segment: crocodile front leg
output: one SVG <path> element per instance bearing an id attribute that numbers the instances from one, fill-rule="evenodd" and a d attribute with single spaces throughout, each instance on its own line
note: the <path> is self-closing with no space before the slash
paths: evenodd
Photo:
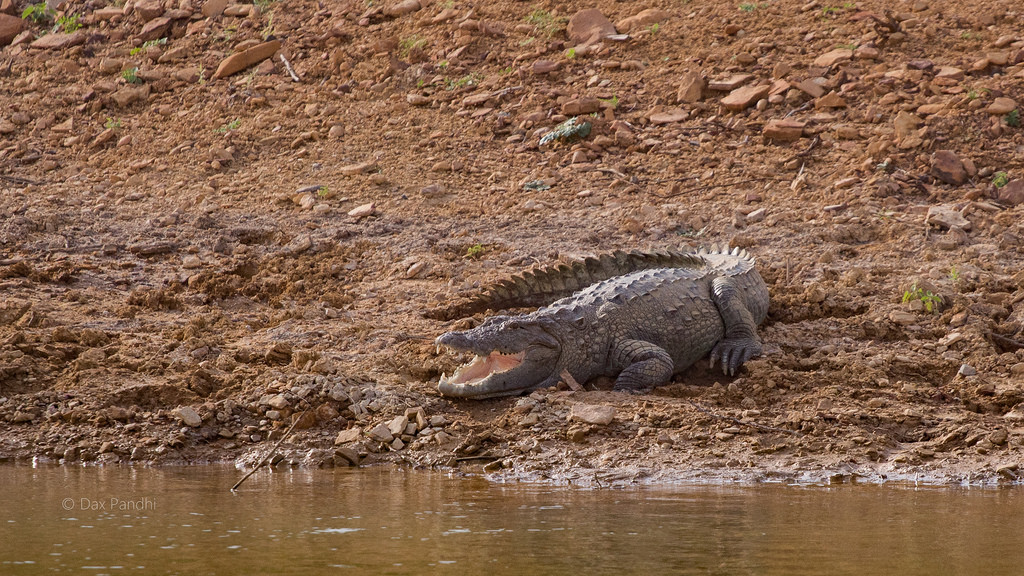
<path id="1" fill-rule="evenodd" d="M 613 349 L 610 358 L 614 367 L 621 370 L 614 385 L 614 390 L 621 391 L 636 391 L 647 390 L 667 383 L 672 376 L 674 364 L 670 356 L 664 349 L 649 342 L 631 339 L 626 339 L 618 342 Z"/>
<path id="2" fill-rule="evenodd" d="M 745 361 L 762 354 L 762 345 L 756 331 L 756 324 L 752 315 L 745 305 L 732 278 L 725 276 L 714 278 L 712 285 L 712 298 L 718 309 L 725 325 L 725 336 L 713 348 L 710 355 L 710 366 L 721 360 L 723 372 L 732 376 Z"/>

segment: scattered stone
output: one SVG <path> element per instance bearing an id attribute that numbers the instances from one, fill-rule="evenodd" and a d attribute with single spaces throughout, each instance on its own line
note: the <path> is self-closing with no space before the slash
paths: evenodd
<path id="1" fill-rule="evenodd" d="M 732 91 L 753 79 L 754 79 L 754 75 L 745 73 L 741 74 L 737 74 L 721 79 L 714 79 L 708 82 L 707 86 L 709 90 L 722 91 Z"/>
<path id="2" fill-rule="evenodd" d="M 659 23 L 667 19 L 671 14 L 664 10 L 652 8 L 642 11 L 634 16 L 628 17 L 616 23 L 615 27 L 619 33 L 625 34 L 635 29 Z"/>
<path id="3" fill-rule="evenodd" d="M 955 152 L 948 150 L 939 150 L 932 155 L 931 162 L 931 174 L 945 183 L 957 186 L 964 184 L 967 180 L 968 176 L 965 167 L 963 163 Z"/>
<path id="4" fill-rule="evenodd" d="M 901 310 L 895 310 L 890 313 L 889 318 L 894 323 L 901 325 L 907 325 L 914 324 L 917 320 L 917 316 L 913 313 Z"/>
<path id="5" fill-rule="evenodd" d="M 228 4 L 228 0 L 207 0 L 203 4 L 201 11 L 202 15 L 207 18 L 215 18 L 221 15 L 225 10 Z"/>
<path id="6" fill-rule="evenodd" d="M 371 202 L 369 203 L 363 204 L 354 208 L 348 212 L 348 216 L 359 219 L 373 215 L 375 212 L 375 203 Z"/>
<path id="7" fill-rule="evenodd" d="M 679 87 L 676 94 L 677 102 L 682 103 L 696 103 L 703 99 L 703 94 L 706 84 L 704 79 L 699 72 L 689 71 L 685 71 L 682 76 Z"/>
<path id="8" fill-rule="evenodd" d="M 341 167 L 340 171 L 343 175 L 352 176 L 362 174 L 370 171 L 376 169 L 376 163 L 372 161 L 368 161 L 360 163 Z"/>
<path id="9" fill-rule="evenodd" d="M 139 34 L 139 39 L 145 41 L 153 41 L 166 36 L 172 23 L 172 19 L 166 16 L 162 16 L 148 21 L 143 27 Z"/>
<path id="10" fill-rule="evenodd" d="M 273 56 L 281 47 L 281 42 L 277 40 L 273 40 L 258 45 L 227 57 L 219 65 L 217 71 L 213 74 L 212 79 L 217 79 L 226 77 L 236 73 Z"/>
<path id="11" fill-rule="evenodd" d="M 380 423 L 369 431 L 367 432 L 367 436 L 375 441 L 387 444 L 391 443 L 394 439 L 394 436 L 386 423 Z"/>
<path id="12" fill-rule="evenodd" d="M 134 12 L 139 15 L 142 20 L 146 22 L 150 21 L 164 14 L 164 5 L 158 0 L 144 0 L 134 5 Z"/>
<path id="13" fill-rule="evenodd" d="M 58 50 L 80 45 L 84 44 L 87 38 L 84 31 L 80 30 L 73 33 L 53 33 L 47 34 L 36 40 L 31 43 L 30 47 L 36 49 L 53 49 Z"/>
<path id="14" fill-rule="evenodd" d="M 971 222 L 964 217 L 961 213 L 951 206 L 940 205 L 930 207 L 926 216 L 926 223 L 941 229 L 948 229 L 955 227 L 968 231 L 971 229 Z"/>
<path id="15" fill-rule="evenodd" d="M 183 406 L 174 410 L 173 413 L 184 425 L 194 428 L 201 426 L 202 420 L 198 413 L 192 408 L 188 406 Z"/>
<path id="16" fill-rule="evenodd" d="M 548 60 L 537 60 L 532 67 L 533 74 L 540 75 L 547 74 L 559 70 L 562 63 Z"/>
<path id="17" fill-rule="evenodd" d="M 616 34 L 616 28 L 597 8 L 579 10 L 568 21 L 566 31 L 569 39 L 575 46 L 584 46 L 597 43 L 607 36 Z"/>
<path id="18" fill-rule="evenodd" d="M 781 142 L 789 142 L 799 140 L 802 136 L 806 123 L 801 121 L 784 119 L 779 120 L 777 119 L 768 122 L 765 126 L 762 133 L 765 139 Z"/>
<path id="19" fill-rule="evenodd" d="M 651 114 L 649 117 L 650 122 L 655 125 L 679 122 L 684 121 L 689 118 L 689 114 L 687 111 L 680 109 L 671 109 Z"/>
<path id="20" fill-rule="evenodd" d="M 986 108 L 986 112 L 993 115 L 1004 115 L 1009 113 L 1018 108 L 1017 105 L 1013 99 L 1006 97 L 998 97 Z"/>
<path id="21" fill-rule="evenodd" d="M 905 111 L 899 112 L 894 120 L 894 127 L 897 141 L 904 141 L 913 136 L 924 120 L 915 115 Z"/>
<path id="22" fill-rule="evenodd" d="M 615 415 L 616 409 L 611 406 L 586 404 L 579 401 L 571 407 L 570 414 L 570 421 L 574 421 L 597 425 L 606 425 L 611 423 Z"/>
<path id="23" fill-rule="evenodd" d="M 282 410 L 290 406 L 290 402 L 283 395 L 279 394 L 273 396 L 267 400 L 266 404 L 275 409 Z"/>
<path id="24" fill-rule="evenodd" d="M 964 73 L 962 69 L 953 67 L 940 67 L 936 73 L 936 78 L 946 79 L 959 81 L 964 79 Z"/>
<path id="25" fill-rule="evenodd" d="M 362 438 L 362 431 L 358 428 L 350 428 L 345 430 L 340 431 L 335 439 L 334 444 L 337 446 L 358 441 Z"/>
<path id="26" fill-rule="evenodd" d="M 1009 182 L 1001 188 L 998 188 L 997 199 L 1012 206 L 1024 203 L 1024 179 L 1016 179 Z"/>
<path id="27" fill-rule="evenodd" d="M 577 116 L 585 114 L 589 114 L 600 110 L 601 103 L 598 98 L 590 97 L 583 97 L 585 98 L 574 99 L 566 102 L 562 105 L 561 110 L 562 114 L 569 116 Z"/>
<path id="28" fill-rule="evenodd" d="M 815 102 L 815 109 L 836 108 L 845 108 L 847 105 L 846 100 L 833 91 L 819 98 Z"/>
<path id="29" fill-rule="evenodd" d="M 759 100 L 767 96 L 770 89 L 770 85 L 760 85 L 756 86 L 747 86 L 739 88 L 733 91 L 721 100 L 722 106 L 728 110 L 733 111 L 741 111 L 752 106 Z"/>
<path id="30" fill-rule="evenodd" d="M 815 59 L 813 63 L 813 66 L 821 68 L 826 68 L 834 66 L 839 63 L 852 60 L 854 56 L 854 51 L 849 49 L 841 49 L 835 49 L 824 54 Z"/>
<path id="31" fill-rule="evenodd" d="M 825 94 L 825 88 L 814 79 L 806 79 L 796 84 L 796 87 L 813 98 L 819 98 Z"/>
<path id="32" fill-rule="evenodd" d="M 419 0 L 403 0 L 398 3 L 384 9 L 384 15 L 390 17 L 395 18 L 415 12 L 421 9 L 421 5 Z"/>
<path id="33" fill-rule="evenodd" d="M 11 44 L 16 37 L 25 29 L 25 21 L 20 18 L 6 14 L 0 14 L 0 47 Z"/>
<path id="34" fill-rule="evenodd" d="M 358 466 L 360 459 L 358 452 L 350 447 L 341 446 L 343 447 L 336 448 L 334 452 L 334 462 L 336 466 Z"/>

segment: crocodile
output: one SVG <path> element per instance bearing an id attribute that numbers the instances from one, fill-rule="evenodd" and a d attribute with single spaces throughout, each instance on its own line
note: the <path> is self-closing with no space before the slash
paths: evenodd
<path id="1" fill-rule="evenodd" d="M 671 378 L 709 353 L 711 367 L 720 362 L 724 373 L 733 375 L 744 362 L 761 354 L 762 346 L 756 328 L 767 316 L 770 295 L 750 256 L 745 250 L 713 247 L 694 251 L 616 252 L 554 267 L 536 269 L 498 284 L 479 297 L 444 310 L 434 317 L 447 317 L 489 309 L 544 306 L 533 312 L 516 316 L 500 315 L 489 317 L 473 329 L 445 333 L 436 339 L 437 348 L 475 355 L 472 361 L 458 368 L 451 377 L 441 375 L 438 389 L 445 396 L 480 399 L 521 394 L 535 389 L 553 386 L 563 379 L 584 383 L 598 376 L 615 377 L 614 390 L 643 392 L 668 383 Z"/>

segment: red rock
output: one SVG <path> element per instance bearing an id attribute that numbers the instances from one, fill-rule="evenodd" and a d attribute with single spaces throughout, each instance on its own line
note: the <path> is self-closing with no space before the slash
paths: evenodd
<path id="1" fill-rule="evenodd" d="M 679 109 L 670 109 L 650 114 L 649 119 L 652 124 L 658 125 L 683 121 L 687 119 L 689 115 L 686 111 Z"/>
<path id="2" fill-rule="evenodd" d="M 759 100 L 767 96 L 770 90 L 770 85 L 759 85 L 755 86 L 748 86 L 736 89 L 721 100 L 722 106 L 731 111 L 741 111 L 755 104 Z"/>
<path id="3" fill-rule="evenodd" d="M 250 14 L 253 5 L 249 4 L 230 4 L 223 10 L 223 15 L 234 17 L 246 17 Z"/>
<path id="4" fill-rule="evenodd" d="M 1014 206 L 1019 204 L 1024 203 L 1024 179 L 1016 179 L 1009 182 L 1004 186 L 998 190 L 997 198 L 1001 201 Z"/>
<path id="5" fill-rule="evenodd" d="M 421 9 L 421 5 L 419 0 L 403 0 L 395 4 L 384 9 L 383 14 L 390 17 L 398 17 L 415 12 Z"/>
<path id="6" fill-rule="evenodd" d="M 560 69 L 562 63 L 548 60 L 539 60 L 533 63 L 532 69 L 533 73 L 538 75 L 551 73 Z"/>
<path id="7" fill-rule="evenodd" d="M 731 24 L 727 24 L 724 30 L 725 34 L 729 36 L 734 36 L 743 29 L 742 26 L 734 23 L 729 23 Z"/>
<path id="8" fill-rule="evenodd" d="M 827 68 L 842 62 L 851 60 L 855 54 L 852 49 L 835 49 L 824 54 L 815 59 L 813 63 L 814 66 Z"/>
<path id="9" fill-rule="evenodd" d="M 156 40 L 162 37 L 166 36 L 172 22 L 170 18 L 164 17 L 159 17 L 151 20 L 145 24 L 139 34 L 139 38 L 144 41 Z"/>
<path id="10" fill-rule="evenodd" d="M 229 0 L 208 0 L 202 5 L 201 12 L 205 18 L 213 18 L 221 15 L 227 6 Z"/>
<path id="11" fill-rule="evenodd" d="M 111 7 L 109 8 L 103 8 L 96 10 L 92 13 L 93 17 L 101 21 L 111 20 L 117 17 L 123 16 L 124 12 L 122 8 Z"/>
<path id="12" fill-rule="evenodd" d="M 846 100 L 833 91 L 815 101 L 815 109 L 834 108 L 845 108 L 847 105 Z"/>
<path id="13" fill-rule="evenodd" d="M 997 97 L 986 109 L 987 113 L 995 115 L 1005 115 L 1017 108 L 1017 104 L 1013 99 L 1006 97 Z"/>
<path id="14" fill-rule="evenodd" d="M 687 71 L 683 73 L 676 97 L 678 102 L 683 103 L 695 103 L 699 101 L 703 98 L 703 94 L 706 83 L 699 72 Z"/>
<path id="15" fill-rule="evenodd" d="M 212 79 L 217 79 L 229 76 L 273 56 L 281 47 L 280 41 L 275 40 L 263 43 L 239 53 L 234 54 L 224 59 L 218 67 L 217 71 L 213 74 Z"/>
<path id="16" fill-rule="evenodd" d="M 964 77 L 964 73 L 961 69 L 953 67 L 940 67 L 936 74 L 936 78 L 947 78 L 955 80 L 962 80 Z"/>
<path id="17" fill-rule="evenodd" d="M 601 101 L 597 98 L 591 97 L 584 97 L 566 102 L 562 105 L 561 110 L 562 114 L 569 116 L 576 116 L 596 112 L 600 110 Z"/>
<path id="18" fill-rule="evenodd" d="M 86 42 L 86 36 L 84 32 L 80 30 L 70 34 L 64 33 L 54 33 L 48 34 L 32 42 L 30 46 L 37 49 L 62 49 L 83 44 Z"/>
<path id="19" fill-rule="evenodd" d="M 25 25 L 24 21 L 20 18 L 6 14 L 0 14 L 0 47 L 10 44 L 19 33 L 23 30 Z"/>
<path id="20" fill-rule="evenodd" d="M 818 98 L 825 94 L 825 90 L 822 85 L 814 81 L 814 79 L 806 79 L 796 84 L 796 87 L 813 98 Z"/>
<path id="21" fill-rule="evenodd" d="M 744 74 L 735 74 L 726 78 L 718 79 L 714 79 L 709 82 L 707 87 L 712 90 L 719 91 L 731 91 L 745 84 L 755 77 L 751 74 L 742 73 Z"/>
<path id="22" fill-rule="evenodd" d="M 948 150 L 939 150 L 932 155 L 931 162 L 931 172 L 933 176 L 946 183 L 959 186 L 967 181 L 967 174 L 964 166 L 962 162 L 955 152 Z"/>
<path id="23" fill-rule="evenodd" d="M 801 121 L 784 119 L 770 120 L 764 128 L 762 134 L 765 139 L 770 140 L 784 142 L 795 141 L 802 137 L 804 128 L 806 124 Z"/>
<path id="24" fill-rule="evenodd" d="M 670 16 L 670 13 L 664 10 L 652 8 L 644 10 L 637 14 L 619 21 L 614 25 L 619 33 L 627 33 L 634 29 L 662 22 Z"/>
<path id="25" fill-rule="evenodd" d="M 147 22 L 164 14 L 164 8 L 162 2 L 158 0 L 143 0 L 142 2 L 136 3 L 134 9 L 143 21 Z"/>
<path id="26" fill-rule="evenodd" d="M 877 48 L 870 46 L 860 46 L 855 50 L 854 55 L 856 59 L 871 60 L 876 60 L 880 57 L 880 52 Z"/>
<path id="27" fill-rule="evenodd" d="M 615 26 L 598 9 L 592 8 L 576 12 L 568 21 L 566 31 L 571 43 L 578 46 L 593 44 L 610 35 L 616 34 Z"/>

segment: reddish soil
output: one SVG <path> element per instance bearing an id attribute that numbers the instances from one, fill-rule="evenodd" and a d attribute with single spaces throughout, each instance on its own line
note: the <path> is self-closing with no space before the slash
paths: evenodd
<path id="1" fill-rule="evenodd" d="M 256 461 L 299 419 L 272 462 L 326 466 L 384 462 L 483 470 L 499 477 L 594 483 L 720 479 L 1017 482 L 1024 448 L 1024 134 L 1016 106 L 1024 106 L 1024 11 L 1017 0 L 711 3 L 670 1 L 632 2 L 293 1 L 221 8 L 216 0 L 152 0 L 123 4 L 67 1 L 0 50 L 0 459 L 74 463 Z M 433 338 L 484 316 L 442 323 L 423 314 L 533 265 L 617 249 L 651 249 L 718 244 L 744 247 L 753 254 L 773 296 L 769 318 L 761 330 L 767 351 L 733 379 L 699 366 L 649 395 L 616 394 L 605 381 L 499 400 L 453 401 L 437 394 L 436 379 L 461 359 L 434 351 Z M 567 36 L 568 17 L 586 8 L 598 8 L 624 34 L 589 44 Z M 280 51 L 224 78 L 215 73 L 228 56 L 277 39 Z M 540 144 L 541 136 L 575 113 L 593 125 L 585 139 Z M 568 415 L 576 403 L 613 405 L 616 418 L 607 426 L 574 421 Z M 49 32 L 56 17 L 73 33 Z M 20 16 L 25 0 L 1 4 Z"/>

